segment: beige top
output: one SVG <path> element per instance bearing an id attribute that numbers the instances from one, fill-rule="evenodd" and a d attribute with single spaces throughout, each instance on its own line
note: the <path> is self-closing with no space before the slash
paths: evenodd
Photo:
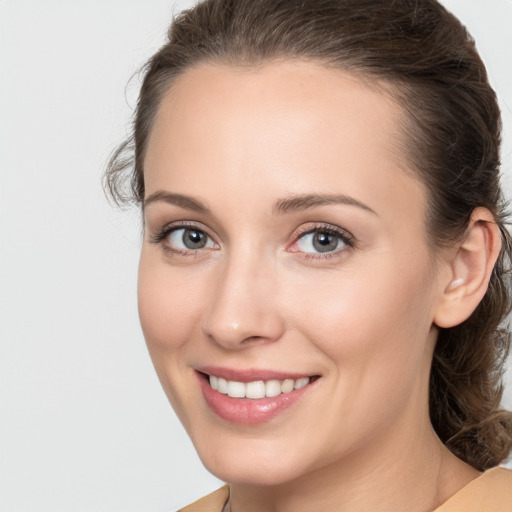
<path id="1" fill-rule="evenodd" d="M 512 512 L 512 471 L 497 467 L 487 471 L 464 487 L 441 506 L 433 512 Z M 221 512 L 229 497 L 229 489 L 227 485 L 208 495 L 177 512 Z"/>

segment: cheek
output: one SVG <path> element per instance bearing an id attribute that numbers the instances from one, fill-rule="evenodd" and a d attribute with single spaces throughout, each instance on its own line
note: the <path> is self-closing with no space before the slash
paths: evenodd
<path id="1" fill-rule="evenodd" d="M 138 306 L 141 325 L 150 352 L 159 350 L 169 352 L 179 351 L 185 345 L 187 341 L 200 326 L 200 314 L 201 300 L 204 301 L 204 292 L 201 288 L 201 279 L 183 279 L 183 272 L 160 262 L 150 254 L 146 254 L 143 249 L 139 265 L 138 288 Z"/>
<path id="2" fill-rule="evenodd" d="M 143 250 L 139 264 L 138 287 L 138 305 L 140 321 L 150 356 L 159 379 L 171 405 L 186 427 L 190 428 L 189 409 L 187 404 L 195 400 L 190 396 L 191 387 L 187 385 L 190 369 L 186 366 L 191 345 L 188 341 L 197 337 L 200 326 L 200 296 L 205 293 L 198 285 L 200 281 L 191 286 L 190 281 L 183 278 L 183 272 L 166 264 L 160 257 Z"/>
<path id="3" fill-rule="evenodd" d="M 378 265 L 365 264 L 365 269 L 376 269 L 363 272 L 349 271 L 335 275 L 325 275 L 320 279 L 316 277 L 314 285 L 306 280 L 298 282 L 289 297 L 290 307 L 300 331 L 323 353 L 328 357 L 339 373 L 344 373 L 349 367 L 362 373 L 371 371 L 373 375 L 388 376 L 385 382 L 390 382 L 399 369 L 417 367 L 423 354 L 432 323 L 431 282 L 427 268 L 421 265 L 406 272 L 392 258 L 387 266 L 383 256 Z"/>
<path id="4" fill-rule="evenodd" d="M 323 410 L 325 428 L 330 432 L 329 438 L 338 439 L 342 450 L 345 442 L 358 443 L 373 432 L 380 431 L 391 424 L 407 410 L 414 410 L 419 415 L 424 408 L 431 354 L 428 349 L 431 329 L 429 285 L 427 273 L 414 273 L 398 276 L 398 271 L 393 272 L 392 266 L 386 269 L 380 266 L 382 272 L 348 275 L 330 276 L 312 286 L 304 282 L 295 289 L 295 301 L 290 304 L 290 310 L 294 310 L 294 321 L 297 329 L 326 361 L 327 369 L 325 374 L 332 402 L 328 413 Z M 296 297 L 307 297 L 306 302 Z"/>

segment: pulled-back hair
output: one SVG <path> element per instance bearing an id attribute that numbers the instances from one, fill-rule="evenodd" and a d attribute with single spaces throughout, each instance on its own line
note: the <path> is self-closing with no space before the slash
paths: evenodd
<path id="1" fill-rule="evenodd" d="M 463 236 L 474 208 L 485 207 L 492 213 L 501 232 L 502 250 L 492 274 L 486 295 L 468 320 L 455 327 L 440 330 L 432 365 L 430 381 L 430 415 L 435 431 L 453 453 L 479 470 L 497 465 L 508 457 L 512 448 L 512 413 L 500 409 L 503 370 L 510 343 L 510 333 L 504 324 L 511 307 L 510 268 L 512 252 L 512 237 L 505 227 L 506 213 L 499 183 L 500 151 L 500 114 L 495 95 L 473 41 L 459 21 L 435 0 L 205 0 L 177 17 L 169 29 L 167 42 L 146 64 L 131 137 L 122 144 L 112 156 L 105 174 L 105 186 L 117 203 L 142 203 L 144 196 L 144 159 L 151 128 L 162 97 L 177 77 L 191 67 L 204 62 L 215 62 L 236 66 L 251 66 L 282 58 L 308 59 L 371 79 L 397 101 L 405 113 L 402 147 L 409 164 L 427 187 L 429 198 L 427 228 L 433 247 L 440 247 L 455 243 Z"/>

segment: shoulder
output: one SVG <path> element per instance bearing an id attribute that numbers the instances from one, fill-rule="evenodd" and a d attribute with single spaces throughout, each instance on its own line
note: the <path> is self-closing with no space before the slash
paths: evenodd
<path id="1" fill-rule="evenodd" d="M 495 467 L 485 472 L 463 488 L 434 512 L 512 512 L 512 471 L 499 467 Z"/>
<path id="2" fill-rule="evenodd" d="M 229 487 L 226 485 L 216 491 L 204 497 L 190 505 L 179 510 L 178 512 L 221 512 L 229 496 Z"/>

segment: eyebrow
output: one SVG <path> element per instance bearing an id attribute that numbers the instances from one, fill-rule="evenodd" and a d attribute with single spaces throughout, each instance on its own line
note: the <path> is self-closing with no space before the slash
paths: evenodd
<path id="1" fill-rule="evenodd" d="M 340 204 L 358 207 L 377 216 L 375 211 L 368 206 L 352 197 L 341 194 L 305 194 L 303 195 L 295 195 L 291 197 L 277 200 L 273 208 L 274 213 L 281 214 L 285 214 L 297 211 L 301 211 L 320 206 L 332 204 Z M 189 196 L 163 191 L 157 191 L 144 200 L 143 209 L 156 202 L 162 202 L 200 213 L 210 213 L 209 208 L 199 201 Z"/>
<path id="2" fill-rule="evenodd" d="M 175 205 L 182 208 L 202 213 L 209 213 L 209 209 L 201 202 L 191 197 L 185 195 L 167 192 L 165 191 L 157 191 L 145 199 L 143 206 L 144 209 L 151 204 L 158 202 L 163 202 L 169 204 Z"/>
<path id="3" fill-rule="evenodd" d="M 286 214 L 295 211 L 302 211 L 319 206 L 334 204 L 340 204 L 358 207 L 377 216 L 375 211 L 368 206 L 352 197 L 341 194 L 306 194 L 278 200 L 274 206 L 274 213 Z"/>

